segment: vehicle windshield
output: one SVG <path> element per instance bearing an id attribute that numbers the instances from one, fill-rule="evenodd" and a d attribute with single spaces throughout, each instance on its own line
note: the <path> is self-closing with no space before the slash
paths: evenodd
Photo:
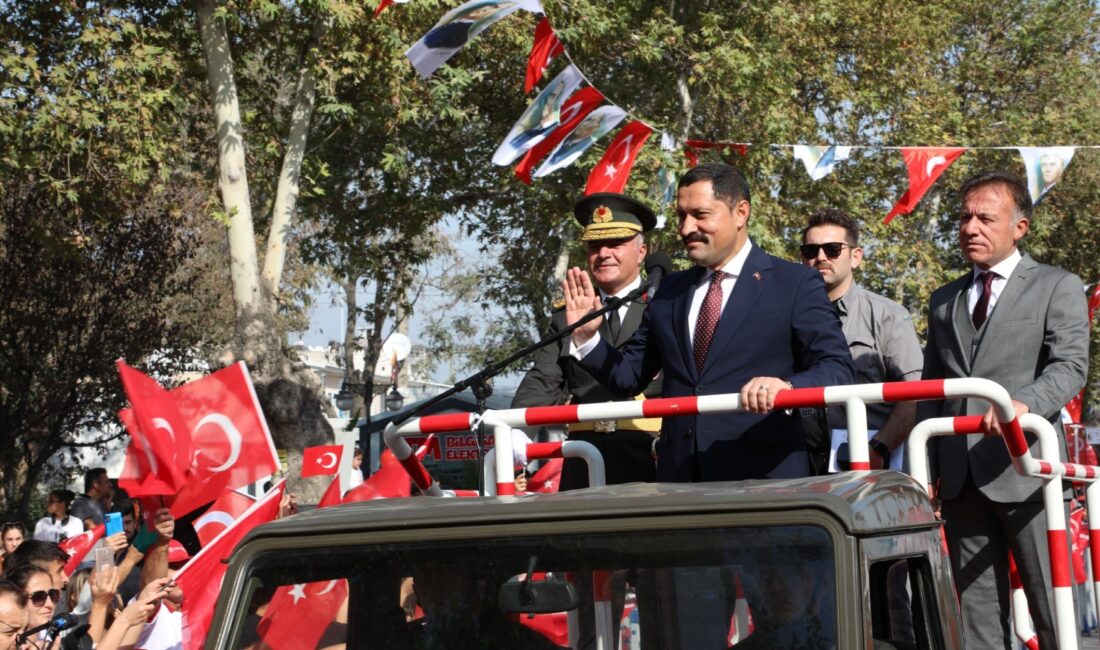
<path id="1" fill-rule="evenodd" d="M 246 598 L 248 616 L 237 630 L 236 648 L 280 647 L 272 641 L 292 635 L 300 648 L 426 649 L 595 647 L 598 638 L 604 648 L 836 648 L 834 551 L 829 533 L 817 526 L 792 525 L 598 533 L 335 547 L 260 555 L 250 569 Z"/>

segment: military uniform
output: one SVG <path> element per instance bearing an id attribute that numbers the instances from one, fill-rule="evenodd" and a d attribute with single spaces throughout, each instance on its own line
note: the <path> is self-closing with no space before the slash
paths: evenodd
<path id="1" fill-rule="evenodd" d="M 636 396 L 616 393 L 602 385 L 570 355 L 570 337 L 536 351 L 531 368 L 520 383 L 512 403 L 512 408 L 629 400 Z M 569 439 L 590 442 L 600 451 L 604 459 L 607 484 L 655 481 L 655 463 L 652 456 L 652 444 L 660 429 L 660 419 L 636 419 L 577 424 L 570 427 Z M 581 241 L 620 239 L 634 236 L 653 228 L 657 220 L 648 208 L 622 195 L 603 193 L 585 197 L 575 207 L 575 216 L 585 228 Z M 617 333 L 611 330 L 616 327 L 611 317 L 605 317 L 599 333 L 616 347 L 625 344 L 641 322 L 647 304 L 640 299 L 619 308 Z M 561 490 L 577 489 L 588 486 L 587 467 L 582 459 L 566 459 L 561 480 Z M 564 304 L 552 313 L 551 334 L 566 327 Z M 657 377 L 639 398 L 660 395 L 661 385 Z M 638 279 L 618 293 L 623 296 L 641 284 Z M 607 297 L 601 290 L 601 300 Z"/>

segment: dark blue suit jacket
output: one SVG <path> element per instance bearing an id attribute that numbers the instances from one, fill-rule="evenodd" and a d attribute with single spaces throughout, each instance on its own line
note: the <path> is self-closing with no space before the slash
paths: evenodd
<path id="1" fill-rule="evenodd" d="M 837 314 L 829 302 L 819 271 L 770 256 L 753 246 L 721 316 L 701 375 L 696 372 L 687 324 L 693 289 L 705 275 L 703 267 L 675 273 L 664 280 L 633 337 L 617 351 L 602 340 L 581 363 L 615 392 L 636 395 L 659 371 L 663 372 L 663 397 L 737 393 L 748 380 L 759 375 L 783 378 L 798 388 L 852 383 L 853 363 Z M 799 414 L 774 411 L 768 414 L 734 413 L 665 418 L 658 446 L 657 481 L 679 482 L 801 477 L 809 473 Z"/>

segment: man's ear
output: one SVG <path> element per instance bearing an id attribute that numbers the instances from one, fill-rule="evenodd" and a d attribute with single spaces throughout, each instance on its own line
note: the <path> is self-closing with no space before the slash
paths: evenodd
<path id="1" fill-rule="evenodd" d="M 861 247 L 853 247 L 851 249 L 852 261 L 851 268 L 856 269 L 860 266 L 863 256 L 863 251 Z"/>
<path id="2" fill-rule="evenodd" d="M 742 199 L 734 206 L 733 215 L 737 229 L 741 229 L 745 227 L 751 212 L 751 204 L 746 200 Z"/>

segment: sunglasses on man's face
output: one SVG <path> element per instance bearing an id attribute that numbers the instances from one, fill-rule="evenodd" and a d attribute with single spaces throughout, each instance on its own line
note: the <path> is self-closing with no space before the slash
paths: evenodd
<path id="1" fill-rule="evenodd" d="M 47 597 L 55 604 L 59 602 L 61 594 L 59 589 L 53 588 L 55 589 L 44 590 L 40 590 L 32 593 L 28 593 L 27 596 L 31 603 L 36 607 L 40 607 L 45 605 Z"/>
<path id="2" fill-rule="evenodd" d="M 828 259 L 837 259 L 845 247 L 851 247 L 847 244 L 842 242 L 830 242 L 822 244 L 804 244 L 800 246 L 800 251 L 803 258 L 808 260 L 817 258 L 819 251 L 823 249 Z"/>

